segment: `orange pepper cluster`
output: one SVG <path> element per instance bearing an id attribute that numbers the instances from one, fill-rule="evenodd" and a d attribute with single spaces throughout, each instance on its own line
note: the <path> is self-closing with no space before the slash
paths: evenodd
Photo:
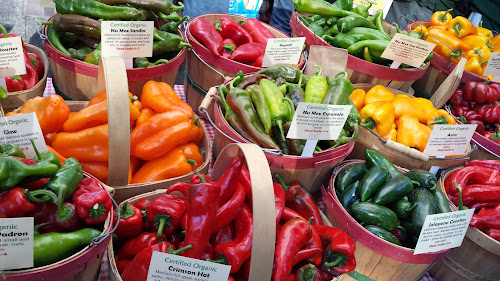
<path id="1" fill-rule="evenodd" d="M 190 106 L 181 100 L 174 91 L 171 86 L 163 82 L 148 81 L 143 88 L 141 98 L 142 102 L 129 92 L 129 102 L 131 133 L 131 155 L 128 183 L 142 183 L 168 179 L 189 173 L 202 164 L 203 158 L 196 143 L 202 140 L 204 133 Z M 87 106 L 77 112 L 71 112 L 68 106 L 60 96 L 54 95 L 45 98 L 37 97 L 27 101 L 17 113 L 10 113 L 6 115 L 35 112 L 40 123 L 49 150 L 54 151 L 62 161 L 68 157 L 76 157 L 86 171 L 106 183 L 108 176 L 108 159 L 109 153 L 108 136 L 108 109 L 106 92 L 101 92 L 90 101 Z"/>
<path id="2" fill-rule="evenodd" d="M 477 75 L 482 76 L 492 52 L 500 52 L 500 34 L 494 37 L 492 31 L 481 26 L 477 27 L 472 24 L 467 18 L 460 16 L 453 18 L 449 10 L 436 12 L 432 15 L 428 29 L 424 26 L 419 26 L 413 30 L 423 33 L 427 41 L 437 44 L 434 51 L 441 56 L 446 58 L 456 64 L 462 57 L 468 59 L 464 69 Z M 484 78 L 491 79 L 494 77 L 488 76 Z"/>

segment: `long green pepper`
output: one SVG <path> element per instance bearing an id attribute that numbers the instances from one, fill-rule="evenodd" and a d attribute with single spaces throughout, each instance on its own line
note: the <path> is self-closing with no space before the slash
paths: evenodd
<path id="1" fill-rule="evenodd" d="M 284 102 L 284 96 L 282 92 L 276 84 L 269 80 L 265 79 L 261 79 L 259 84 L 262 89 L 264 93 L 266 102 L 270 110 L 271 116 L 272 124 L 276 126 L 280 129 L 281 136 L 284 141 L 285 139 L 283 128 L 283 122 L 291 121 L 289 110 L 287 106 Z"/>
<path id="2" fill-rule="evenodd" d="M 266 102 L 263 90 L 258 84 L 254 84 L 248 86 L 245 90 L 249 93 L 255 108 L 266 133 L 269 134 L 271 130 L 272 125 L 271 116 L 270 110 Z"/>
<path id="3" fill-rule="evenodd" d="M 313 75 L 309 79 L 306 85 L 305 92 L 305 102 L 310 103 L 322 103 L 328 87 L 327 80 L 326 78 L 321 76 L 323 69 L 318 65 L 314 65 L 320 70 Z"/>
<path id="4" fill-rule="evenodd" d="M 55 4 L 57 13 L 64 14 L 76 14 L 95 18 L 104 19 L 126 19 L 131 20 L 138 19 L 142 16 L 142 12 L 137 9 L 132 7 L 116 6 L 112 6 L 104 4 L 94 0 L 52 0 Z"/>
<path id="5" fill-rule="evenodd" d="M 327 2 L 323 0 L 292 0 L 295 6 L 295 10 L 298 12 L 308 13 L 320 15 L 332 16 L 343 17 L 348 15 L 348 12 L 341 9 L 334 5 Z"/>

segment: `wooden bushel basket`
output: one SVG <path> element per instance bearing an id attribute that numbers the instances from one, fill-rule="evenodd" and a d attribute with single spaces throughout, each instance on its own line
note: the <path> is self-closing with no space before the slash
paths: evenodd
<path id="1" fill-rule="evenodd" d="M 414 84 L 419 87 L 419 88 L 432 95 L 446 78 L 453 70 L 456 66 L 443 57 L 434 52 L 433 51 L 434 56 L 431 61 L 431 65 L 425 75 Z M 469 81 L 473 81 L 482 82 L 486 81 L 486 78 L 475 74 L 465 70 L 461 79 L 461 83 L 465 84 Z M 414 22 L 410 22 L 407 26 L 407 32 L 412 30 L 420 25 L 427 27 L 429 27 L 429 22 L 423 21 L 418 21 Z M 491 82 L 498 83 L 498 81 L 489 81 Z"/>
<path id="2" fill-rule="evenodd" d="M 54 87 L 58 93 L 66 99 L 77 100 L 90 100 L 97 90 L 98 66 L 68 57 L 52 46 L 49 40 L 44 40 L 44 46 L 49 58 L 50 66 L 52 71 Z M 129 91 L 140 97 L 144 83 L 150 80 L 165 82 L 170 85 L 174 84 L 179 68 L 185 57 L 186 48 L 183 48 L 177 55 L 167 63 L 145 68 L 133 68 L 126 71 Z M 48 34 L 46 25 L 43 29 L 43 35 Z M 179 35 L 184 36 L 179 28 Z"/>
<path id="3" fill-rule="evenodd" d="M 244 156 L 250 175 L 252 185 L 253 207 L 253 236 L 251 262 L 250 270 L 249 281 L 260 281 L 271 280 L 272 268 L 273 268 L 276 233 L 275 215 L 270 215 L 275 213 L 274 194 L 271 174 L 267 164 L 267 161 L 260 147 L 254 144 L 228 144 L 221 152 L 213 167 L 212 177 L 219 178 L 230 165 L 236 156 Z M 122 281 L 116 266 L 114 255 L 113 242 L 108 245 L 108 257 L 111 279 L 113 281 Z M 155 191 L 135 196 L 126 200 L 133 204 L 138 200 L 142 198 L 153 199 L 161 195 L 165 194 L 166 189 L 160 189 Z M 339 281 L 343 280 L 345 275 L 341 275 L 332 280 Z M 327 218 L 322 214 L 325 225 L 331 225 Z"/>
<path id="4" fill-rule="evenodd" d="M 326 150 L 316 153 L 311 157 L 304 157 L 288 155 L 281 155 L 264 151 L 272 173 L 279 173 L 286 182 L 297 181 L 301 183 L 305 188 L 311 192 L 319 190 L 322 184 L 328 180 L 334 167 L 351 153 L 354 147 L 354 142 L 350 142 L 336 148 Z M 213 104 L 214 112 L 214 119 L 210 121 L 216 128 L 213 147 L 214 149 L 214 155 L 218 155 L 226 145 L 236 142 L 241 143 L 250 143 L 235 131 L 227 122 L 218 103 Z M 213 98 L 217 93 L 216 88 L 211 88 L 199 108 L 198 112 L 206 112 Z"/>
<path id="5" fill-rule="evenodd" d="M 448 250 L 432 253 L 414 255 L 412 249 L 396 245 L 381 239 L 369 232 L 362 226 L 346 211 L 339 201 L 334 190 L 334 183 L 337 174 L 334 173 L 330 181 L 329 190 L 322 189 L 325 200 L 327 216 L 335 227 L 339 227 L 348 233 L 356 242 L 356 250 L 355 255 L 357 264 L 355 273 L 350 273 L 346 279 L 353 280 L 349 275 L 357 275 L 361 274 L 378 281 L 415 281 L 419 280 L 433 263 L 441 259 L 447 254 Z M 339 166 L 337 172 L 348 165 L 366 162 L 361 160 L 353 160 Z M 398 167 L 403 173 L 409 170 Z M 358 280 L 364 280 L 356 278 Z"/>
<path id="6" fill-rule="evenodd" d="M 436 264 L 429 270 L 434 278 L 441 281 L 458 281 L 473 280 L 482 281 L 499 280 L 500 276 L 500 243 L 474 227 L 469 227 L 465 237 L 461 246 L 451 250 L 449 254 Z M 438 186 L 446 195 L 446 190 L 444 184 L 446 178 L 461 167 L 449 171 L 439 179 Z M 452 209 L 457 210 L 454 205 Z"/>
<path id="7" fill-rule="evenodd" d="M 46 266 L 30 269 L 10 271 L 5 272 L 8 281 L 24 281 L 33 280 L 56 281 L 94 281 L 97 279 L 101 265 L 101 260 L 107 248 L 112 236 L 110 232 L 113 223 L 112 222 L 114 210 L 113 206 L 104 225 L 103 230 L 101 234 L 103 238 L 94 244 L 89 245 L 78 252 L 63 260 Z M 101 183 L 100 184 L 102 187 L 112 194 L 113 189 Z M 88 174 L 84 172 L 84 177 L 93 177 Z"/>
<path id="8" fill-rule="evenodd" d="M 185 29 L 187 42 L 193 45 L 193 50 L 186 55 L 186 77 L 184 87 L 187 103 L 194 108 L 198 108 L 207 92 L 210 87 L 224 83 L 226 79 L 232 78 L 240 70 L 247 74 L 256 72 L 264 68 L 252 66 L 222 57 L 218 57 L 212 54 L 212 52 L 194 38 L 190 31 L 190 26 L 197 18 L 203 18 L 214 24 L 223 16 L 230 18 L 236 22 L 240 22 L 248 19 L 242 16 L 222 13 L 223 14 L 208 14 L 199 16 L 191 19 Z M 265 23 L 261 23 L 277 38 L 286 38 L 288 36 L 277 29 Z M 304 56 L 302 56 L 298 65 L 301 69 L 305 62 Z M 208 114 L 213 117 L 213 109 L 209 107 Z"/>
<path id="9" fill-rule="evenodd" d="M 113 187 L 115 191 L 114 197 L 117 202 L 121 202 L 125 199 L 143 193 L 166 187 L 176 182 L 187 181 L 195 173 L 192 172 L 185 175 L 169 179 L 147 183 L 135 184 L 128 184 L 128 177 L 130 160 L 130 144 L 129 103 L 127 83 L 125 83 L 127 76 L 124 63 L 122 59 L 117 57 L 110 57 L 108 58 L 102 58 L 100 63 L 96 89 L 89 98 L 91 98 L 101 91 L 107 91 L 108 99 L 109 149 L 109 157 L 108 164 L 109 168 L 108 185 Z M 198 172 L 206 174 L 209 168 L 209 162 L 211 158 L 211 144 L 204 124 L 200 120 L 204 133 L 204 137 L 199 145 L 201 153 L 205 153 L 204 162 L 196 169 Z M 71 111 L 77 111 L 86 106 L 88 102 L 80 101 L 67 101 Z"/>
<path id="10" fill-rule="evenodd" d="M 43 64 L 44 68 L 44 73 L 43 77 L 38 77 L 40 79 L 34 87 L 30 89 L 21 91 L 9 93 L 7 99 L 0 100 L 0 102 L 5 112 L 9 112 L 23 105 L 24 102 L 37 96 L 42 96 L 46 86 L 47 77 L 49 68 L 49 64 L 47 56 L 43 50 L 35 46 L 28 44 L 24 44 L 24 48 L 26 52 L 33 53 L 37 54 L 40 58 Z"/>
<path id="11" fill-rule="evenodd" d="M 393 141 L 384 142 L 375 134 L 364 128 L 360 128 L 358 138 L 352 153 L 347 157 L 350 159 L 364 159 L 364 154 L 366 149 L 372 149 L 381 153 L 396 165 L 404 166 L 410 169 L 420 169 L 429 170 L 432 166 L 445 167 L 449 167 L 462 164 L 468 160 L 472 151 L 470 144 L 469 144 L 464 156 L 453 158 L 444 158 L 440 159 L 436 158 L 429 158 L 429 156 L 417 150 Z M 373 85 L 363 84 L 356 84 L 354 89 L 362 89 L 367 91 L 373 87 Z M 387 89 L 396 94 L 408 94 L 403 92 L 390 88 Z"/>
<path id="12" fill-rule="evenodd" d="M 412 84 L 417 80 L 423 77 L 429 66 L 429 64 L 422 68 L 402 69 L 391 69 L 390 67 L 368 62 L 352 55 L 348 55 L 347 68 L 346 70 L 348 74 L 349 78 L 352 83 L 362 83 L 377 84 L 407 92 Z M 301 15 L 293 11 L 290 20 L 290 25 L 293 37 L 306 37 L 306 44 L 311 45 L 332 46 L 321 38 L 317 36 L 298 19 Z M 384 27 L 391 37 L 395 34 L 395 29 L 391 30 L 391 25 L 384 22 Z"/>

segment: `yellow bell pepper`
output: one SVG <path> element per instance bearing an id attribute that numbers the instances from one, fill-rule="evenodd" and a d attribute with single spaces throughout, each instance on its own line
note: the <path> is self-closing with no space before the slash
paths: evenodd
<path id="1" fill-rule="evenodd" d="M 430 101 L 424 98 L 405 97 L 401 97 L 396 99 L 392 102 L 395 108 L 395 119 L 397 120 L 401 118 L 401 116 L 407 114 L 416 117 L 421 123 L 426 124 L 427 118 L 430 114 L 436 110 Z"/>
<path id="2" fill-rule="evenodd" d="M 394 98 L 394 100 L 398 99 L 399 98 L 407 98 L 411 97 L 405 94 L 396 94 Z"/>
<path id="3" fill-rule="evenodd" d="M 477 58 L 479 62 L 483 62 L 489 60 L 491 56 L 491 52 L 488 46 L 487 45 L 483 45 L 482 47 L 474 49 L 468 52 L 466 56 L 467 60 L 471 60 L 473 58 Z"/>
<path id="4" fill-rule="evenodd" d="M 490 39 L 490 40 L 494 38 L 493 37 L 492 31 L 486 28 L 479 26 L 481 27 L 476 27 L 478 35 L 486 37 Z"/>
<path id="5" fill-rule="evenodd" d="M 379 136 L 383 139 L 387 141 L 388 140 L 397 141 L 397 135 L 396 124 L 393 124 L 392 127 L 391 131 L 386 135 L 384 136 Z M 374 131 L 378 134 L 380 135 L 375 129 Z"/>
<path id="6" fill-rule="evenodd" d="M 414 31 L 420 33 L 424 36 L 421 37 L 424 38 L 428 35 L 428 31 L 426 27 L 422 25 L 420 25 L 418 26 L 411 31 Z"/>
<path id="7" fill-rule="evenodd" d="M 380 101 L 385 102 L 392 102 L 394 99 L 394 94 L 385 87 L 381 85 L 377 85 L 373 87 L 366 93 L 364 100 L 364 105 L 366 106 L 367 104 Z"/>
<path id="8" fill-rule="evenodd" d="M 430 115 L 428 116 L 426 125 L 427 124 L 430 128 L 433 128 L 435 124 L 440 124 L 455 125 L 456 123 L 455 119 L 445 110 L 443 109 L 438 109 Z"/>
<path id="9" fill-rule="evenodd" d="M 489 44 L 490 40 L 489 38 L 484 36 L 478 35 L 470 35 L 463 37 L 462 40 L 465 44 L 469 45 L 468 46 L 471 50 L 475 49 L 480 48 Z"/>
<path id="10" fill-rule="evenodd" d="M 421 124 L 417 118 L 406 114 L 401 116 L 397 122 L 397 142 L 398 142 L 407 146 L 416 148 L 423 152 L 425 148 L 431 133 L 432 129 L 425 125 Z"/>
<path id="11" fill-rule="evenodd" d="M 360 112 L 361 120 L 362 123 L 360 125 L 363 127 L 375 128 L 377 132 L 380 136 L 384 136 L 390 133 L 393 123 L 394 125 L 395 109 L 393 103 L 380 101 L 378 102 L 374 102 L 364 106 Z"/>
<path id="12" fill-rule="evenodd" d="M 477 35 L 477 30 L 475 26 L 466 18 L 461 16 L 458 16 L 454 18 L 448 23 L 448 28 L 447 30 L 452 33 L 459 38 L 461 38 L 468 35 Z"/>
<path id="13" fill-rule="evenodd" d="M 487 63 L 487 61 L 480 62 L 477 57 L 473 57 L 468 60 L 467 61 L 465 65 L 464 70 L 482 76 L 482 75 L 484 71 L 482 67 L 482 65 Z"/>
<path id="14" fill-rule="evenodd" d="M 500 34 L 498 35 L 496 35 L 490 42 L 490 44 L 496 47 L 496 46 L 500 46 Z"/>
<path id="15" fill-rule="evenodd" d="M 431 16 L 430 23 L 431 26 L 447 26 L 450 21 L 451 21 L 453 17 L 450 13 L 453 9 L 450 9 L 446 11 L 437 11 Z"/>
<path id="16" fill-rule="evenodd" d="M 355 105 L 358 111 L 359 111 L 363 108 L 365 96 L 366 96 L 366 92 L 364 90 L 360 89 L 355 89 L 350 95 L 349 97 Z"/>

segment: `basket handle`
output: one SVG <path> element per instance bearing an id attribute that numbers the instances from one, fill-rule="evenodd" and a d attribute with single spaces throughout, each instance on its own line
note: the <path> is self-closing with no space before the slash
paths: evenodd
<path id="1" fill-rule="evenodd" d="M 198 108 L 198 112 L 200 115 L 204 112 L 208 112 L 208 108 L 211 104 L 213 99 L 217 94 L 217 88 L 215 87 L 211 87 L 208 91 Z"/>
<path id="2" fill-rule="evenodd" d="M 102 91 L 107 91 L 108 119 L 108 139 L 109 153 L 108 164 L 109 168 L 108 183 L 111 186 L 120 186 L 128 184 L 128 174 L 130 162 L 130 126 L 128 122 L 123 122 L 123 120 L 130 120 L 130 115 L 128 91 L 127 75 L 123 59 L 119 57 L 107 57 L 101 58 L 98 71 L 97 87 L 97 91 L 94 95 Z"/>
<path id="3" fill-rule="evenodd" d="M 227 168 L 227 163 L 231 163 L 234 158 L 241 153 L 244 155 L 249 170 L 252 185 L 253 207 L 253 236 L 251 262 L 250 268 L 249 281 L 255 281 L 270 280 L 271 278 L 274 259 L 275 239 L 276 235 L 275 216 L 268 214 L 275 214 L 274 193 L 271 173 L 265 156 L 260 147 L 254 144 L 245 144 L 238 143 L 227 145 L 221 152 L 214 165 L 212 175 L 216 178 L 220 177 Z"/>
<path id="4" fill-rule="evenodd" d="M 423 161 L 428 161 L 429 159 L 429 155 L 423 153 L 417 150 L 404 145 L 400 143 L 395 142 L 391 140 L 387 140 L 385 144 L 386 146 L 390 147 L 390 148 L 400 152 L 417 159 Z"/>

